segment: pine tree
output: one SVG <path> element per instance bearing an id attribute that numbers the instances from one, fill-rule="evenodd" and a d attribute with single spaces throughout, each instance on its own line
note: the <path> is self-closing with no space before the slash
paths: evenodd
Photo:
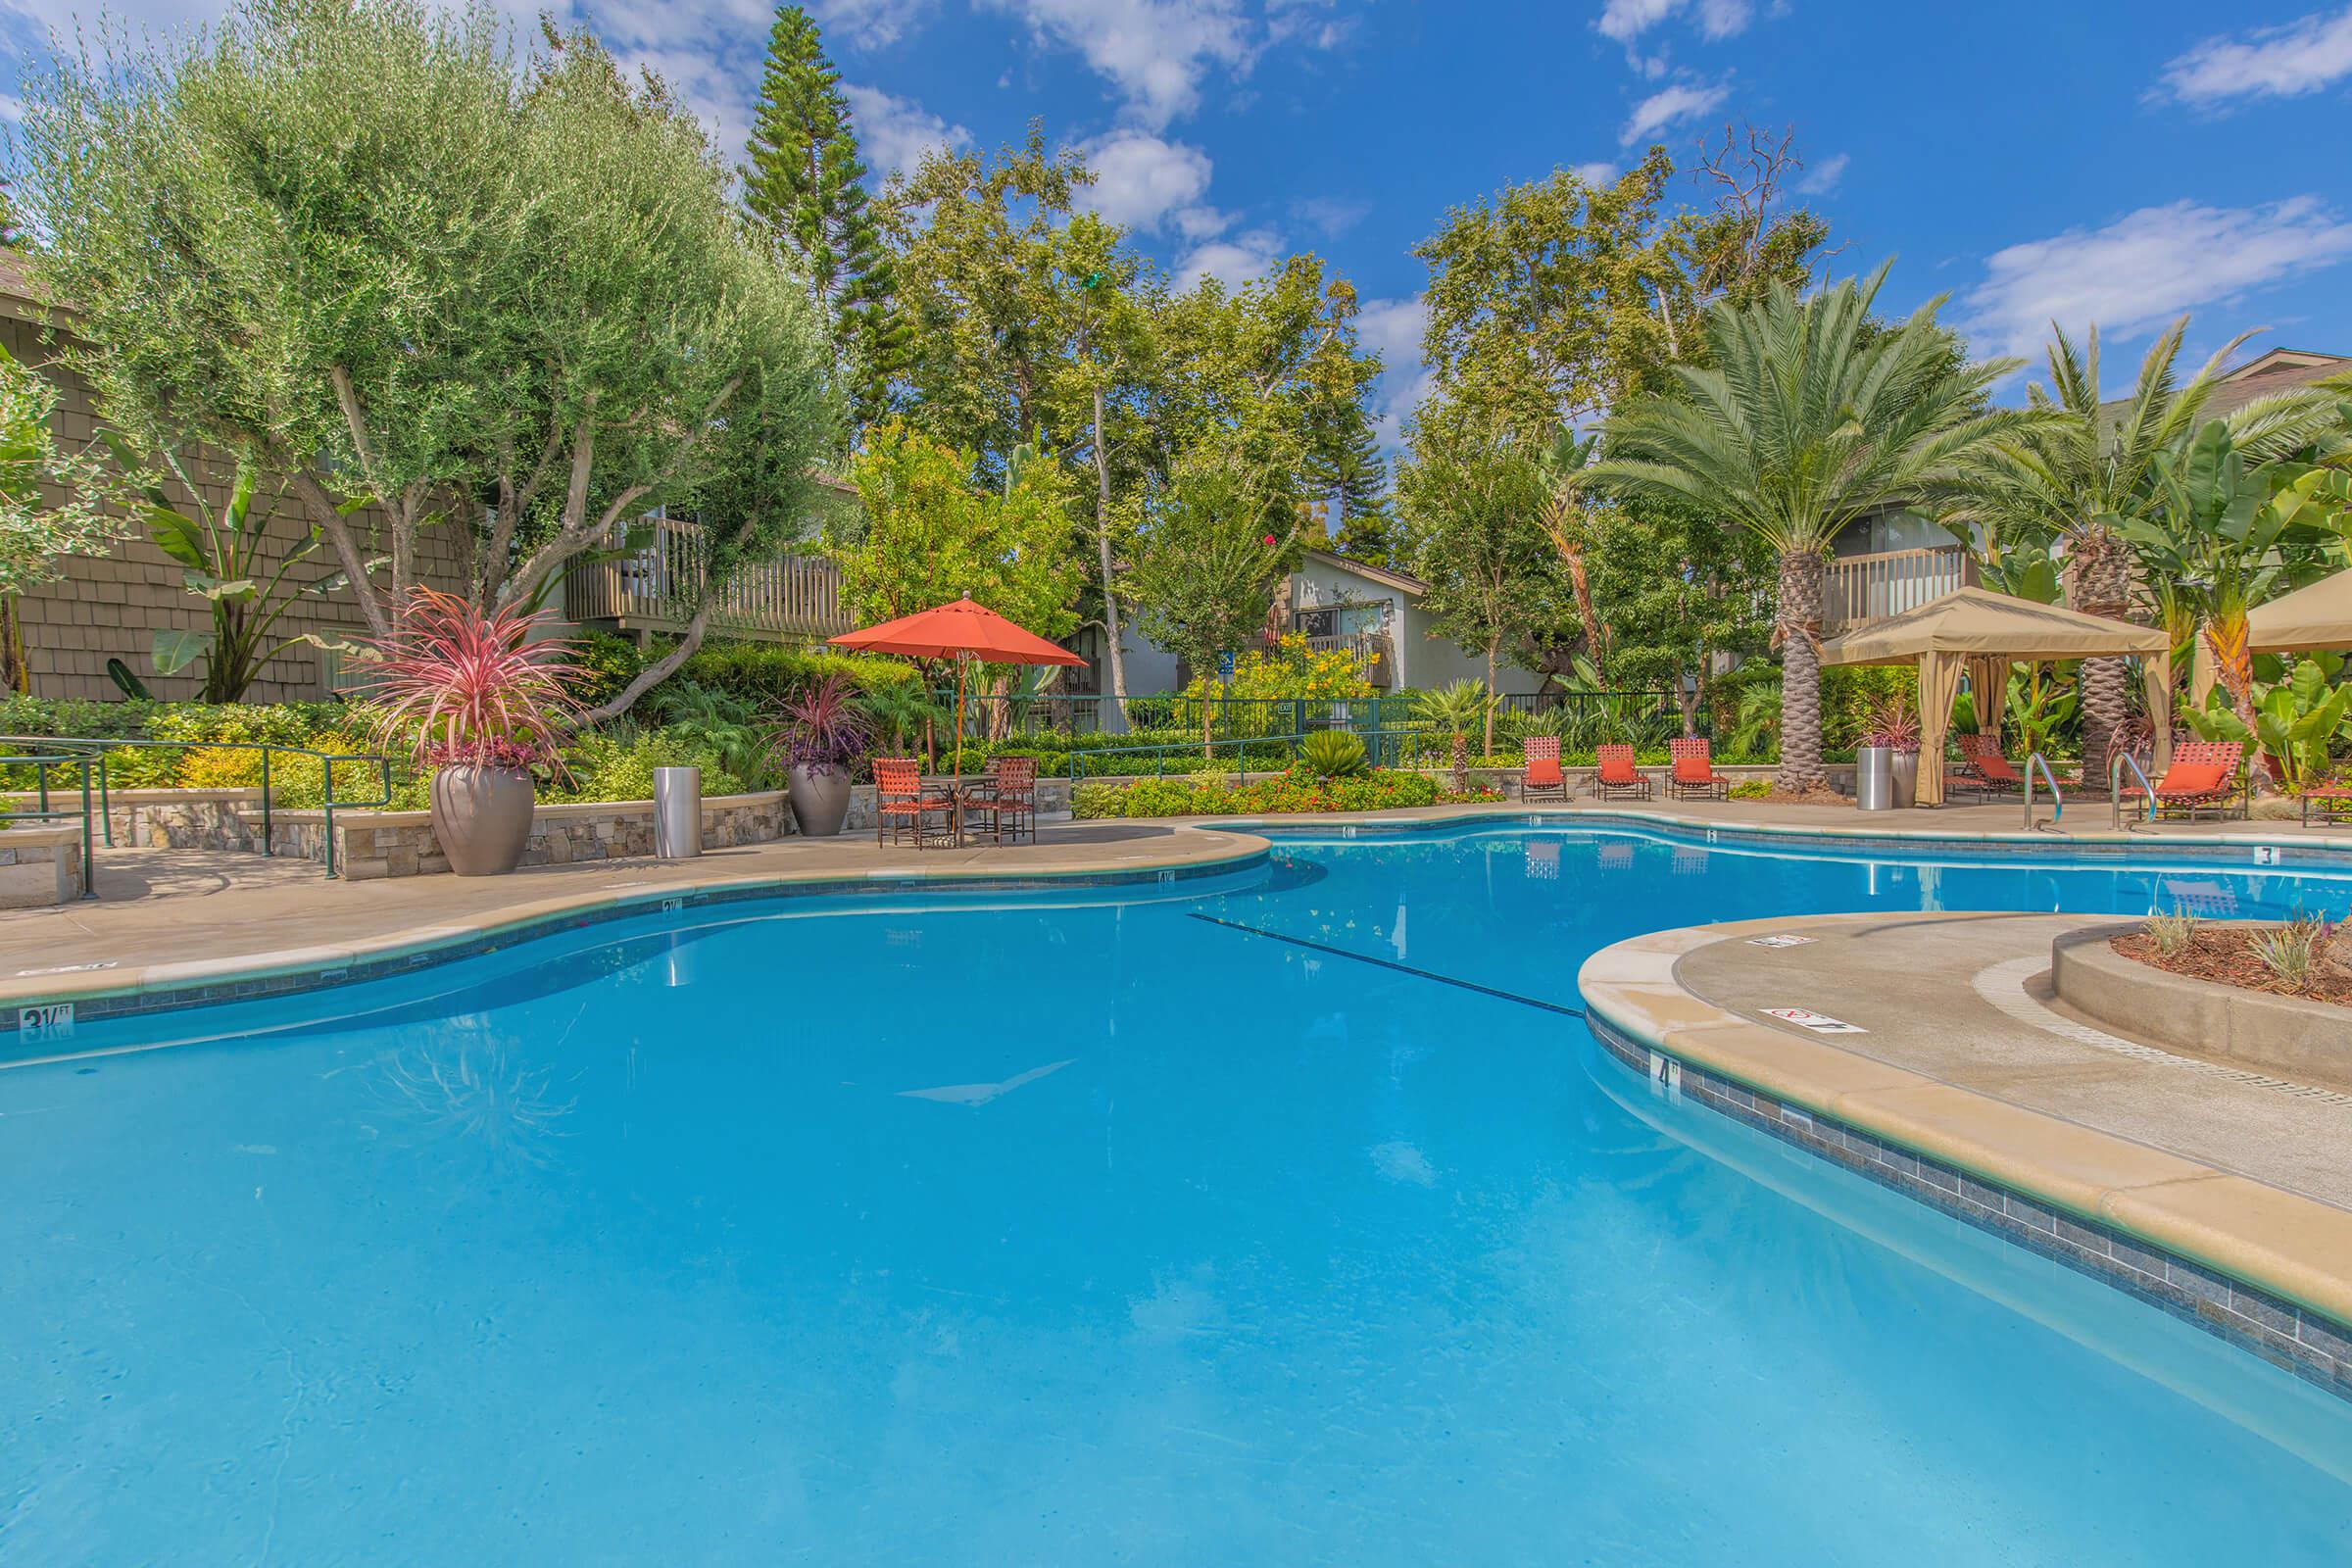
<path id="1" fill-rule="evenodd" d="M 847 384 L 854 417 L 862 425 L 886 413 L 890 380 L 902 358 L 907 332 L 893 309 L 893 273 L 862 182 L 866 172 L 837 71 L 822 50 L 818 26 L 804 8 L 787 3 L 777 10 L 742 177 L 747 207 L 777 250 L 805 271 L 816 304 L 824 314 L 837 362 Z"/>
<path id="2" fill-rule="evenodd" d="M 1330 510 L 1338 524 L 1333 547 L 1340 555 L 1374 564 L 1390 565 L 1394 552 L 1394 517 L 1390 502 L 1388 466 L 1379 450 L 1377 436 L 1369 420 L 1358 418 L 1331 450 L 1325 462 Z"/>

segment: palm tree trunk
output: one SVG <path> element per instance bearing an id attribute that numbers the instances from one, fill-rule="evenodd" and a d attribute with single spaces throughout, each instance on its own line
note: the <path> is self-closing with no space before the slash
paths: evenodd
<path id="1" fill-rule="evenodd" d="M 1822 762 L 1821 680 L 1819 640 L 1825 571 L 1823 558 L 1813 551 L 1784 553 L 1779 560 L 1777 631 L 1783 643 L 1783 710 L 1780 763 L 1775 778 L 1775 791 L 1803 795 L 1827 788 Z"/>
<path id="2" fill-rule="evenodd" d="M 1453 788 L 1456 793 L 1466 793 L 1469 783 L 1469 764 L 1468 736 L 1458 733 L 1452 737 L 1452 778 Z"/>
<path id="3" fill-rule="evenodd" d="M 2128 744 L 2131 677 L 2127 661 L 2120 656 L 2084 659 L 2080 669 L 2082 757 L 2082 777 L 2086 787 L 2095 788 L 2106 778 L 2116 750 Z M 2076 534 L 2065 572 L 2065 588 L 2070 607 L 2082 612 L 2119 620 L 2129 618 L 2131 557 L 2119 539 L 2102 531 Z"/>

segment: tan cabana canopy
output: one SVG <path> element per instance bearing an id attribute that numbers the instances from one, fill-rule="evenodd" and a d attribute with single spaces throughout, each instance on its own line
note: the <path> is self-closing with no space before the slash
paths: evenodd
<path id="1" fill-rule="evenodd" d="M 2352 649 L 2352 570 L 2345 570 L 2257 607 L 2248 613 L 2249 647 L 2252 652 L 2267 653 Z"/>
<path id="2" fill-rule="evenodd" d="M 2119 656 L 2139 656 L 2156 726 L 2156 760 L 2160 768 L 2170 756 L 2171 647 L 2166 632 L 1967 586 L 1902 614 L 1822 642 L 1824 665 L 1918 662 L 1922 742 L 1915 801 L 1921 806 L 1939 805 L 1944 799 L 1943 751 L 1964 665 L 1980 689 L 1996 690 L 2005 685 L 2009 663 Z"/>

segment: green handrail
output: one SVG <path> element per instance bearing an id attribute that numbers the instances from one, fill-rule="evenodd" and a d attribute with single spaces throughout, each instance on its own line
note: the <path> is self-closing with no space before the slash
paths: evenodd
<path id="1" fill-rule="evenodd" d="M 1074 785 L 1088 776 L 1086 759 L 1152 753 L 1154 778 L 1165 778 L 1165 761 L 1170 753 L 1194 756 L 1201 750 L 1202 742 L 1190 740 L 1179 743 L 1161 743 L 1122 747 L 1085 748 L 1071 751 L 1069 776 Z M 1393 765 L 1403 759 L 1408 741 L 1416 759 L 1420 745 L 1438 732 L 1425 726 L 1350 732 L 1366 743 L 1367 759 L 1375 765 Z M 1211 757 L 1220 746 L 1242 748 L 1238 765 L 1241 784 L 1248 784 L 1248 747 L 1282 743 L 1289 756 L 1295 759 L 1303 740 L 1324 730 L 1300 730 L 1289 734 L 1212 740 L 1206 744 Z"/>
<path id="2" fill-rule="evenodd" d="M 80 897 L 85 900 L 95 899 L 93 868 L 94 845 L 90 819 L 92 799 L 92 761 L 89 754 L 60 752 L 40 755 L 0 756 L 0 766 L 21 763 L 34 765 L 39 783 L 38 794 L 39 808 L 31 812 L 0 808 L 0 824 L 20 820 L 66 820 L 78 818 L 81 827 Z M 69 764 L 78 769 L 80 804 L 79 811 L 52 811 L 48 778 L 48 767 Z"/>
<path id="3" fill-rule="evenodd" d="M 105 846 L 114 847 L 107 757 L 123 749 L 259 751 L 262 755 L 262 804 L 265 858 L 274 855 L 272 765 L 273 756 L 298 756 L 317 760 L 321 765 L 325 877 L 333 880 L 339 876 L 335 860 L 334 814 L 338 810 L 381 808 L 392 802 L 392 758 L 378 754 L 328 754 L 311 748 L 272 743 L 211 741 L 164 741 L 142 738 L 0 736 L 0 745 L 31 745 L 59 750 L 53 762 L 80 764 L 86 809 L 91 768 L 96 770 L 99 810 Z M 334 764 L 351 762 L 375 763 L 379 780 L 378 794 L 370 799 L 337 799 Z M 35 767 L 42 811 L 47 811 L 49 784 L 46 767 Z M 20 757 L 0 759 L 0 765 L 34 760 Z M 85 814 L 85 841 L 91 836 Z M 85 881 L 89 855 L 85 847 Z"/>

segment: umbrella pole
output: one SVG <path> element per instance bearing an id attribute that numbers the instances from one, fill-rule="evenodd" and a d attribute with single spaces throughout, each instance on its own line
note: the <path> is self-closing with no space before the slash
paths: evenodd
<path id="1" fill-rule="evenodd" d="M 960 790 L 961 775 L 960 771 L 961 748 L 964 730 L 964 705 L 965 656 L 959 652 L 956 657 L 957 686 L 955 734 L 953 738 L 956 750 L 956 771 L 955 781 L 956 789 Z"/>

